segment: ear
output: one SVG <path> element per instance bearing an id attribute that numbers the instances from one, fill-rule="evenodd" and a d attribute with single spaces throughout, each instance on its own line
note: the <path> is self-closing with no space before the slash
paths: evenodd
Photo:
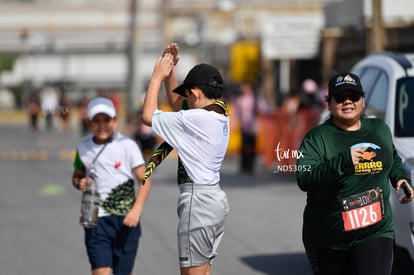
<path id="1" fill-rule="evenodd" d="M 197 100 L 200 99 L 203 94 L 199 88 L 196 87 L 192 89 L 191 90 L 193 94 L 196 98 Z"/>

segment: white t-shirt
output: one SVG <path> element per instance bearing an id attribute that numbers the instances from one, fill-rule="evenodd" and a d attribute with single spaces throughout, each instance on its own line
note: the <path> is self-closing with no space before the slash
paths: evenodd
<path id="1" fill-rule="evenodd" d="M 189 177 L 197 184 L 214 184 L 220 181 L 220 176 L 219 172 L 228 146 L 230 132 L 229 121 L 229 117 L 217 113 L 213 111 L 208 111 L 204 109 L 191 109 L 189 110 L 183 110 L 179 112 L 165 112 L 158 110 L 154 111 L 152 122 L 153 131 L 157 134 L 173 147 L 177 152 Z"/>
<path id="2" fill-rule="evenodd" d="M 145 164 L 142 153 L 135 141 L 119 133 L 116 133 L 114 140 L 108 143 L 93 165 L 96 176 L 95 182 L 102 201 L 105 201 L 110 193 L 114 191 L 114 189 L 127 181 L 135 178 L 135 174 L 133 173 L 133 169 L 141 165 Z M 77 148 L 79 156 L 86 170 L 90 169 L 95 158 L 104 145 L 102 144 L 96 144 L 91 136 L 80 143 Z M 103 211 L 102 206 L 99 212 L 99 216 L 111 214 Z M 134 183 L 134 188 L 136 191 L 136 187 Z"/>

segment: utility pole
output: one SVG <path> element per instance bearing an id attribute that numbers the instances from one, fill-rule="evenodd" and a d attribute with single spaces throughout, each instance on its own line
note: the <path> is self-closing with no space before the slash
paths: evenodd
<path id="1" fill-rule="evenodd" d="M 370 47 L 372 52 L 383 51 L 385 47 L 385 33 L 382 16 L 382 0 L 372 0 L 373 8 L 373 14 L 372 31 Z"/>
<path id="2" fill-rule="evenodd" d="M 126 115 L 127 119 L 129 115 L 134 111 L 135 103 L 134 97 L 134 93 L 139 92 L 136 89 L 136 80 L 135 76 L 136 70 L 136 47 L 135 43 L 136 37 L 136 22 L 137 4 L 137 0 L 130 0 L 129 11 L 130 19 L 128 31 L 128 43 L 126 51 L 126 55 L 128 67 L 127 74 L 126 92 L 127 92 L 125 101 L 126 111 L 127 111 Z"/>
<path id="3" fill-rule="evenodd" d="M 161 15 L 160 21 L 160 25 L 162 36 L 162 47 L 166 47 L 164 46 L 170 43 L 171 37 L 168 24 L 170 23 L 169 17 L 170 1 L 171 0 L 162 0 L 161 3 L 162 6 L 161 9 L 160 17 Z"/>

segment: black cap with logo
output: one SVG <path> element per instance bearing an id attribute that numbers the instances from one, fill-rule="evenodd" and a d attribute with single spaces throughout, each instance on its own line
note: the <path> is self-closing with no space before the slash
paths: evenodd
<path id="1" fill-rule="evenodd" d="M 330 79 L 328 87 L 328 97 L 331 98 L 331 97 L 340 93 L 344 91 L 352 91 L 362 94 L 360 95 L 364 95 L 364 93 L 360 80 L 358 76 L 352 73 L 340 73 Z"/>

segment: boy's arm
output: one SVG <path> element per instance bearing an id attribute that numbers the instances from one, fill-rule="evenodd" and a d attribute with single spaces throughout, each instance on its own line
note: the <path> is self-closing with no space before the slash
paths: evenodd
<path id="1" fill-rule="evenodd" d="M 91 184 L 93 181 L 93 179 L 91 178 L 87 178 L 86 176 L 86 172 L 83 170 L 75 169 L 72 178 L 72 183 L 75 188 L 84 192 L 86 191 L 86 188 L 87 184 Z"/>
<path id="2" fill-rule="evenodd" d="M 151 180 L 147 178 L 146 185 L 138 184 L 138 189 L 135 201 L 130 211 L 126 214 L 123 222 L 126 226 L 130 227 L 134 227 L 138 225 L 143 209 L 149 195 L 150 190 L 151 186 Z M 135 168 L 133 172 L 139 181 L 143 176 L 146 169 L 145 165 L 142 165 Z"/>
<path id="3" fill-rule="evenodd" d="M 81 183 L 80 183 L 83 177 L 84 179 L 85 175 L 85 171 L 83 170 L 75 169 L 72 176 L 72 181 L 73 187 L 79 190 L 81 190 Z"/>
<path id="4" fill-rule="evenodd" d="M 172 111 L 177 111 L 181 110 L 183 100 L 182 96 L 178 94 L 173 92 L 174 88 L 178 87 L 178 82 L 173 71 L 169 77 L 164 81 L 167 99 L 169 106 L 174 110 Z"/>
<path id="5" fill-rule="evenodd" d="M 174 71 L 173 69 L 171 73 L 169 76 L 164 82 L 166 93 L 168 104 L 172 107 L 174 111 L 178 111 L 181 110 L 182 106 L 183 97 L 176 93 L 171 92 L 177 87 L 178 87 L 178 82 L 175 75 Z M 172 43 L 169 45 L 164 49 L 163 56 L 167 53 L 171 54 L 173 56 L 173 60 L 174 66 L 176 66 L 179 60 L 179 48 L 177 44 L 176 43 Z"/>
<path id="6" fill-rule="evenodd" d="M 158 96 L 161 85 L 170 75 L 172 73 L 172 69 L 174 65 L 173 60 L 173 56 L 167 52 L 166 54 L 158 59 L 156 64 L 155 64 L 153 72 L 148 88 L 144 101 L 142 116 L 143 123 L 148 126 L 152 126 L 152 118 L 154 111 L 158 109 Z"/>
<path id="7" fill-rule="evenodd" d="M 74 171 L 72 177 L 72 183 L 73 187 L 79 190 L 84 191 L 86 190 L 86 185 L 87 181 L 85 177 L 86 175 L 85 167 L 80 159 L 78 151 L 76 151 L 76 153 L 74 163 Z"/>

